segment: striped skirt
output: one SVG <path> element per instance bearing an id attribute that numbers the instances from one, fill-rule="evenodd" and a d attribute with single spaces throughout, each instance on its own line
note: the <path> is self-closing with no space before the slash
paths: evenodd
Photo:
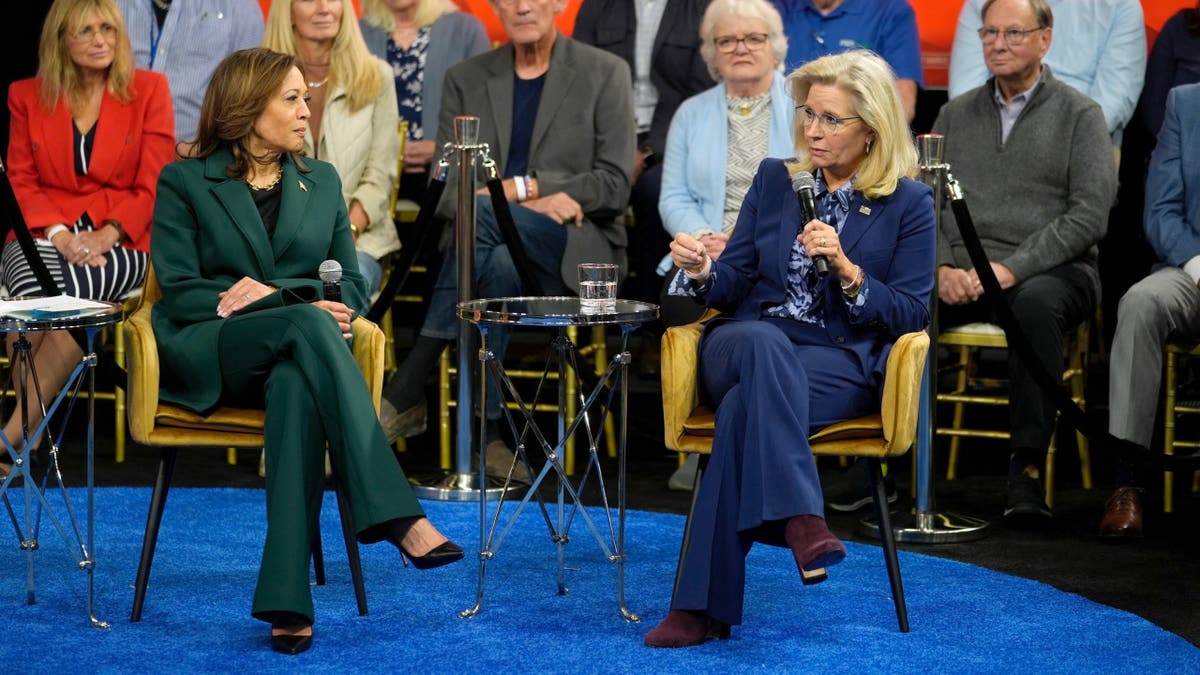
<path id="1" fill-rule="evenodd" d="M 105 254 L 106 264 L 101 267 L 68 264 L 51 242 L 36 236 L 34 240 L 40 258 L 63 293 L 72 296 L 96 300 L 117 300 L 143 283 L 148 264 L 148 253 L 115 245 Z M 0 277 L 10 297 L 46 295 L 17 240 L 6 244 L 0 254 Z M 90 218 L 85 214 L 72 228 L 75 233 L 93 229 Z"/>

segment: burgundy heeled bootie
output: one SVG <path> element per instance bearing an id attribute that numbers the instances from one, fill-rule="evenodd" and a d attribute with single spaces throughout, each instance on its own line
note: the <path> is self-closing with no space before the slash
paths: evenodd
<path id="1" fill-rule="evenodd" d="M 662 648 L 676 648 L 700 645 L 709 639 L 727 639 L 730 635 L 729 625 L 714 620 L 699 611 L 687 610 L 670 610 L 666 618 L 657 626 L 645 635 L 644 642 L 646 646 Z"/>
<path id="2" fill-rule="evenodd" d="M 826 568 L 839 563 L 845 558 L 846 548 L 828 528 L 824 519 L 811 515 L 793 516 L 786 525 L 785 539 L 792 552 L 804 585 L 812 585 L 826 580 L 828 576 Z"/>

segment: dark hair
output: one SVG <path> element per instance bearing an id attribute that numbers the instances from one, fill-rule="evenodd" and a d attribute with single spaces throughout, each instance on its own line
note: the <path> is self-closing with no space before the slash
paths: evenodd
<path id="1" fill-rule="evenodd" d="M 290 70 L 298 66 L 295 57 L 259 47 L 233 52 L 220 63 L 213 73 L 202 104 L 197 134 L 191 156 L 201 158 L 210 156 L 222 150 L 229 150 L 234 156 L 234 163 L 227 168 L 227 174 L 232 178 L 243 178 L 248 174 L 252 157 L 247 141 L 257 120 L 279 89 Z M 308 169 L 293 152 L 293 160 L 302 172 Z"/>
<path id="2" fill-rule="evenodd" d="M 1187 9 L 1183 10 L 1184 15 L 1185 27 L 1188 34 L 1193 37 L 1200 37 L 1200 1 L 1198 1 L 1195 8 Z"/>

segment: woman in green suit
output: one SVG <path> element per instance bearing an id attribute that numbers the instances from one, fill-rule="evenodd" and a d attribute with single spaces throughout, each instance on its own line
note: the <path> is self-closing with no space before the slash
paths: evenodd
<path id="1" fill-rule="evenodd" d="M 161 398 L 202 413 L 220 404 L 265 407 L 267 535 L 251 614 L 272 624 L 272 648 L 297 654 L 311 645 L 313 611 L 308 579 L 308 559 L 322 496 L 325 446 L 349 500 L 359 542 L 389 541 L 422 570 L 462 559 L 462 550 L 439 533 L 424 516 L 380 429 L 366 385 L 348 347 L 353 307 L 362 307 L 367 291 L 358 267 L 339 177 L 328 163 L 297 158 L 308 126 L 307 87 L 293 57 L 259 48 L 230 54 L 214 72 L 202 108 L 194 158 L 167 165 L 160 178 L 150 256 L 164 293 L 151 314 L 161 361 Z M 326 300 L 316 270 L 327 259 L 337 260 L 343 267 L 342 301 Z"/>

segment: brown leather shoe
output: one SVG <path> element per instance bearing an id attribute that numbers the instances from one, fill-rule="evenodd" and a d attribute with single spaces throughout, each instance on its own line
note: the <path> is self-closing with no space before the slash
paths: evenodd
<path id="1" fill-rule="evenodd" d="M 702 612 L 690 610 L 670 610 L 666 618 L 657 626 L 645 635 L 644 642 L 645 646 L 664 648 L 676 648 L 700 645 L 709 639 L 727 639 L 730 635 L 730 629 L 728 625 L 710 618 Z"/>
<path id="2" fill-rule="evenodd" d="M 1105 512 L 1100 524 L 1100 537 L 1118 537 L 1141 538 L 1143 533 L 1143 514 L 1141 500 L 1142 488 L 1121 487 L 1116 490 L 1107 502 Z"/>

